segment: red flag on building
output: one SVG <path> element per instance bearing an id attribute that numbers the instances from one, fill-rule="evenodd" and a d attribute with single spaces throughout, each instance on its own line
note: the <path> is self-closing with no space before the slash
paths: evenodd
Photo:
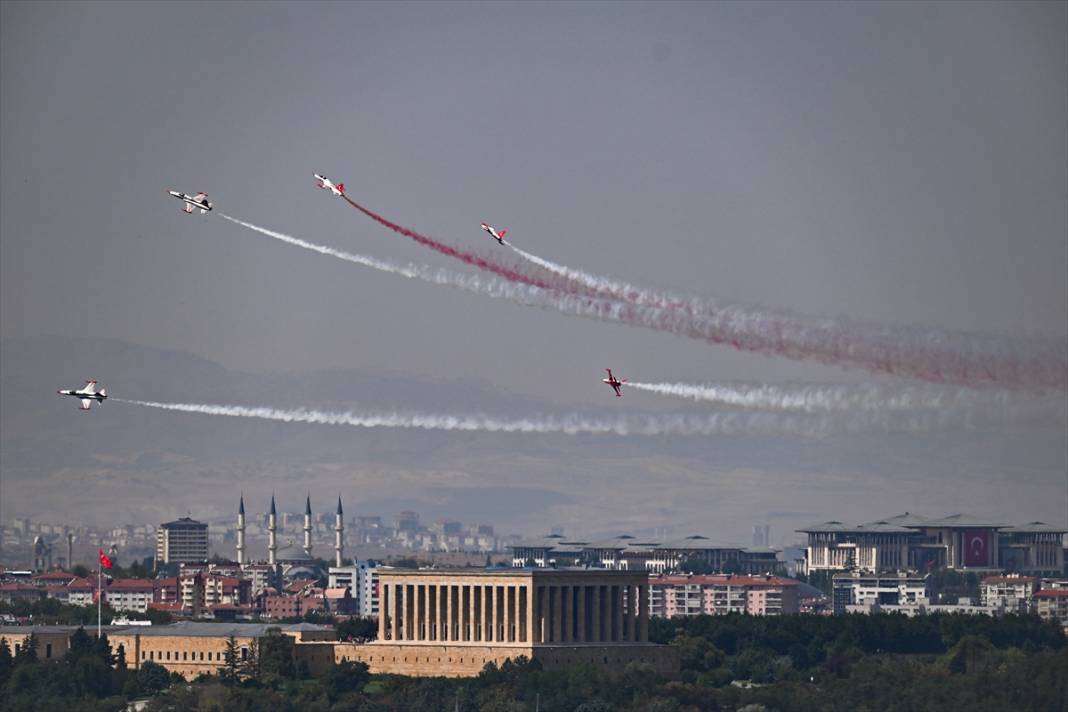
<path id="1" fill-rule="evenodd" d="M 113 563 L 107 555 L 106 555 L 101 548 L 99 551 L 99 557 L 100 565 L 104 568 L 108 569 L 112 569 Z"/>

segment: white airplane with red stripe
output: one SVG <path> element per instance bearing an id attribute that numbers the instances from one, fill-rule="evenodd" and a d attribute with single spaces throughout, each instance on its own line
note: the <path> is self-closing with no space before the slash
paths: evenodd
<path id="1" fill-rule="evenodd" d="M 481 228 L 488 233 L 501 244 L 504 245 L 504 238 L 508 230 L 502 230 L 498 231 L 494 228 L 486 223 L 481 223 Z"/>
<path id="2" fill-rule="evenodd" d="M 97 380 L 88 380 L 83 388 L 79 389 L 63 390 L 57 390 L 58 394 L 75 397 L 81 400 L 80 410 L 85 411 L 90 410 L 92 400 L 102 403 L 108 397 L 105 389 L 96 390 Z"/>
<path id="3" fill-rule="evenodd" d="M 317 179 L 320 188 L 330 190 L 335 195 L 340 197 L 344 195 L 345 187 L 343 183 L 339 183 L 335 186 L 330 179 L 318 174 L 313 174 L 315 179 Z"/>
<path id="4" fill-rule="evenodd" d="M 605 369 L 608 374 L 608 379 L 602 379 L 602 382 L 611 386 L 614 390 L 617 397 L 621 397 L 621 386 L 628 381 L 625 379 L 619 380 L 613 376 L 611 369 Z"/>
<path id="5" fill-rule="evenodd" d="M 187 204 L 182 208 L 187 214 L 191 214 L 195 208 L 200 209 L 201 215 L 213 209 L 213 205 L 207 200 L 208 194 L 203 192 L 199 192 L 194 196 L 190 196 L 180 192 L 171 190 L 168 194 L 185 202 Z"/>

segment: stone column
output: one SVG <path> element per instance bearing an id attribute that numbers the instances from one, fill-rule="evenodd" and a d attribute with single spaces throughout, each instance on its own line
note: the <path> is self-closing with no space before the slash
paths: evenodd
<path id="1" fill-rule="evenodd" d="M 520 603 L 520 593 L 521 587 L 514 585 L 509 587 L 512 611 L 510 631 L 510 642 L 516 642 L 520 641 L 522 614 Z"/>
<path id="2" fill-rule="evenodd" d="M 468 603 L 467 610 L 468 614 L 467 619 L 467 641 L 475 641 L 475 623 L 476 619 L 475 592 L 473 584 L 466 584 L 468 599 Z"/>
<path id="3" fill-rule="evenodd" d="M 390 639 L 394 641 L 398 640 L 398 602 L 397 600 L 398 584 L 390 584 L 385 587 L 388 591 L 388 608 L 390 619 L 389 621 L 391 634 Z"/>
<path id="4" fill-rule="evenodd" d="M 512 627 L 514 621 L 513 602 L 512 597 L 513 587 L 506 585 L 503 588 L 504 620 L 504 630 L 502 638 L 502 642 L 512 642 L 513 638 Z"/>
<path id="5" fill-rule="evenodd" d="M 387 639 L 386 633 L 387 629 L 387 619 L 389 616 L 388 610 L 389 602 L 389 587 L 383 585 L 380 596 L 380 611 L 378 623 L 378 640 L 383 641 Z"/>
<path id="6" fill-rule="evenodd" d="M 500 624 L 498 615 L 499 595 L 499 586 L 493 583 L 489 588 L 489 596 L 488 600 L 489 604 L 489 626 L 490 634 L 487 640 L 498 642 L 500 637 L 499 628 Z"/>
<path id="7" fill-rule="evenodd" d="M 529 584 L 524 589 L 525 602 L 524 621 L 524 633 L 523 642 L 527 644 L 533 644 L 534 640 L 534 589 L 533 584 Z"/>
<path id="8" fill-rule="evenodd" d="M 425 584 L 420 587 L 422 591 L 423 603 L 421 610 L 421 624 L 420 629 L 421 640 L 431 640 L 430 632 L 431 620 L 430 614 L 431 610 L 430 601 L 430 584 Z"/>
<path id="9" fill-rule="evenodd" d="M 411 634 L 408 639 L 415 640 L 421 640 L 421 624 L 422 616 L 421 612 L 420 595 L 421 584 L 412 584 L 412 621 Z"/>
<path id="10" fill-rule="evenodd" d="M 444 586 L 438 583 L 435 587 L 434 607 L 435 629 L 435 639 L 442 642 L 445 638 L 444 623 Z"/>
<path id="11" fill-rule="evenodd" d="M 638 588 L 639 620 L 639 633 L 638 642 L 648 642 L 649 608 L 649 592 L 647 584 L 640 584 Z"/>
<path id="12" fill-rule="evenodd" d="M 482 606 L 480 614 L 480 620 L 482 627 L 482 632 L 481 641 L 486 642 L 493 641 L 492 614 L 492 597 L 493 585 L 484 585 L 479 588 L 482 593 Z"/>
<path id="13" fill-rule="evenodd" d="M 523 622 L 519 637 L 520 642 L 530 645 L 533 641 L 534 621 L 534 601 L 530 594 L 534 589 L 530 586 L 523 586 L 518 590 L 522 590 L 523 601 L 522 620 Z"/>
<path id="14" fill-rule="evenodd" d="M 452 584 L 444 586 L 444 605 L 445 609 L 444 613 L 445 633 L 443 640 L 448 641 L 453 641 L 452 625 L 453 621 L 452 606 Z"/>

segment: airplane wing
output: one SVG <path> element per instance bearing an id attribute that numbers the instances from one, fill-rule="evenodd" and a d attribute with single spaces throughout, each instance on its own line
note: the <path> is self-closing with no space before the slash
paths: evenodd
<path id="1" fill-rule="evenodd" d="M 183 208 L 183 211 L 188 214 L 192 213 L 193 211 L 193 207 L 192 205 L 187 203 Z"/>
<path id="2" fill-rule="evenodd" d="M 92 400 L 83 398 L 81 402 L 80 410 L 86 411 L 90 410 Z"/>
<path id="3" fill-rule="evenodd" d="M 83 392 L 90 394 L 94 394 L 96 390 L 96 381 L 88 380 L 85 385 Z"/>
<path id="4" fill-rule="evenodd" d="M 195 195 L 193 199 L 198 202 L 204 202 L 208 196 L 205 192 L 200 192 Z"/>

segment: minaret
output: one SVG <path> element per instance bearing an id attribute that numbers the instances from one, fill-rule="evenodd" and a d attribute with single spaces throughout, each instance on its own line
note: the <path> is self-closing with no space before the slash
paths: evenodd
<path id="1" fill-rule="evenodd" d="M 335 551 L 336 567 L 343 567 L 343 538 L 344 530 L 342 505 L 340 495 L 338 499 L 335 522 Z"/>
<path id="2" fill-rule="evenodd" d="M 277 516 L 274 496 L 272 493 L 271 505 L 268 520 L 268 555 L 269 553 L 268 563 L 273 566 L 276 565 L 277 541 Z"/>
<path id="3" fill-rule="evenodd" d="M 240 499 L 237 523 L 236 539 L 237 561 L 238 565 L 242 566 L 246 563 L 245 556 L 245 511 L 242 492 Z"/>
<path id="4" fill-rule="evenodd" d="M 304 516 L 304 543 L 303 547 L 306 557 L 312 558 L 312 546 L 311 539 L 312 527 L 311 520 L 312 514 L 310 504 L 310 493 L 306 501 L 306 508 Z"/>

